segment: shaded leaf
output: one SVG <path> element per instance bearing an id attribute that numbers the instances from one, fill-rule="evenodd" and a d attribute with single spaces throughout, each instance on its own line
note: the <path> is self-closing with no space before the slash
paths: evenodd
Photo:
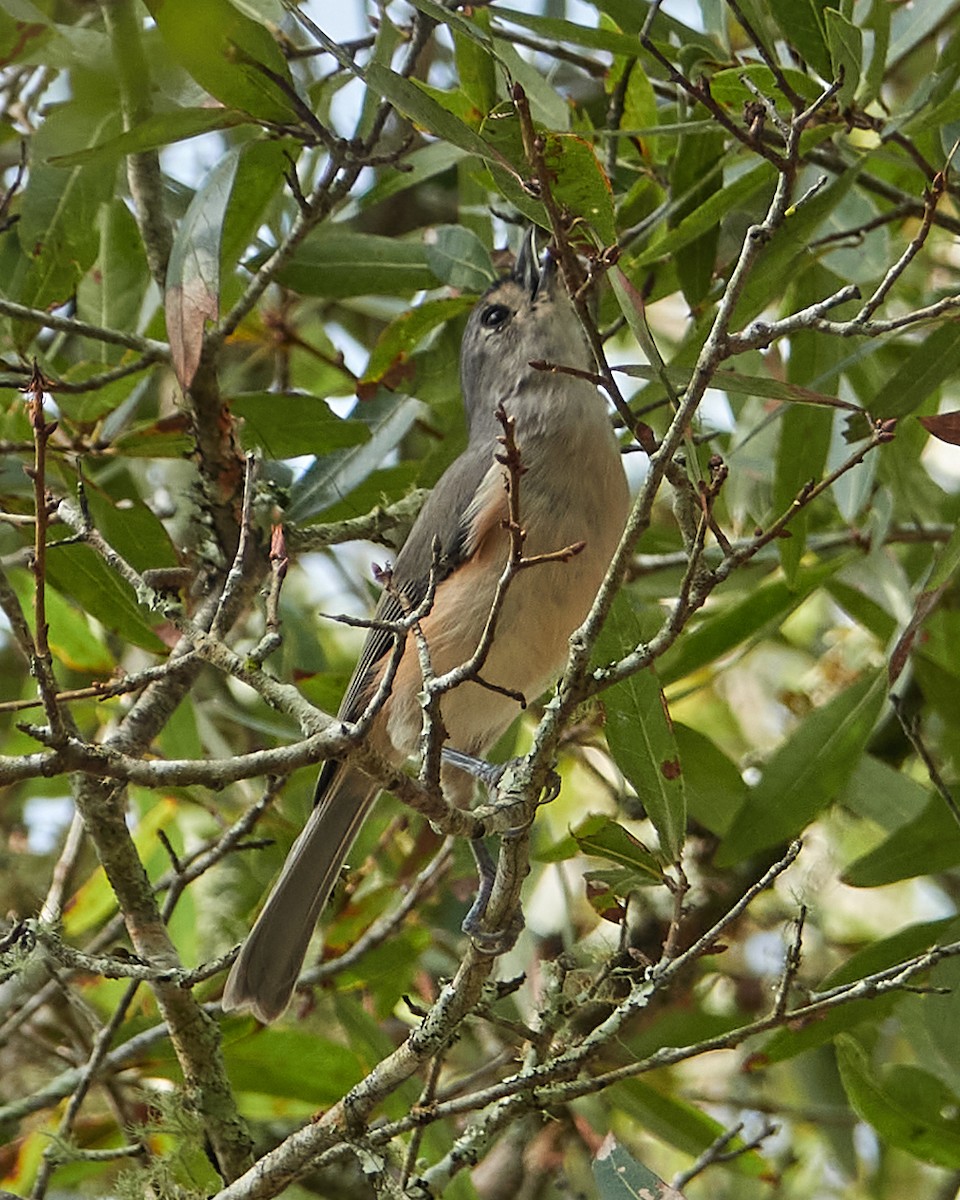
<path id="1" fill-rule="evenodd" d="M 54 588 L 47 586 L 45 593 L 45 605 L 48 628 L 48 641 L 55 658 L 70 670 L 108 676 L 116 666 L 114 656 L 93 631 L 85 614 L 73 605 L 68 603 Z M 35 632 L 34 607 L 35 582 L 29 573 L 16 571 L 10 573 L 9 577 L 31 629 Z"/>
<path id="2" fill-rule="evenodd" d="M 607 1134 L 591 1166 L 600 1200 L 639 1200 L 644 1197 L 650 1200 L 683 1200 L 682 1193 L 671 1187 L 629 1153 L 616 1139 L 613 1134 Z"/>
<path id="3" fill-rule="evenodd" d="M 138 603 L 132 589 L 86 545 L 60 545 L 53 543 L 49 549 L 47 559 L 48 578 L 63 594 L 72 598 L 86 612 L 108 629 L 118 633 L 129 642 L 155 653 L 165 651 L 164 645 L 152 630 L 150 615 Z"/>
<path id="4" fill-rule="evenodd" d="M 611 1090 L 611 1098 L 617 1106 L 625 1111 L 648 1133 L 694 1157 L 704 1152 L 726 1132 L 724 1125 L 694 1105 L 636 1077 L 617 1084 Z M 753 1177 L 759 1176 L 770 1169 L 758 1152 L 753 1151 L 740 1155 L 730 1164 L 740 1173 Z M 729 1145 L 732 1150 L 743 1146 L 743 1138 L 732 1138 Z"/>
<path id="5" fill-rule="evenodd" d="M 461 226 L 437 226 L 434 240 L 428 241 L 426 247 L 426 257 L 428 265 L 440 282 L 454 288 L 475 292 L 483 292 L 494 280 L 496 276 L 488 251 L 474 232 Z"/>
<path id="6" fill-rule="evenodd" d="M 910 346 L 898 367 L 881 387 L 871 405 L 871 412 L 877 418 L 901 417 L 911 413 L 933 394 L 940 385 L 960 368 L 960 339 L 956 335 L 956 327 L 950 322 L 925 335 L 922 341 Z"/>
<path id="7" fill-rule="evenodd" d="M 891 653 L 888 672 L 890 687 L 896 683 L 907 661 L 917 635 L 923 623 L 936 608 L 955 575 L 960 564 L 960 525 L 956 525 L 946 544 L 938 550 L 931 573 L 923 589 L 918 593 L 911 617 Z"/>
<path id="8" fill-rule="evenodd" d="M 824 13 L 829 0 L 770 0 L 770 9 L 784 36 L 813 67 L 824 80 L 831 80 L 832 64 L 827 42 L 825 17 Z"/>
<path id="9" fill-rule="evenodd" d="M 583 25 L 576 22 L 557 17 L 526 13 L 518 10 L 501 7 L 498 3 L 492 14 L 497 22 L 505 22 L 527 28 L 547 37 L 598 50 L 604 50 L 614 54 L 632 56 L 637 54 L 638 46 L 635 38 L 610 28 Z M 509 32 L 498 25 L 493 30 L 509 38 Z"/>
<path id="10" fill-rule="evenodd" d="M 729 758 L 704 734 L 680 723 L 674 723 L 674 732 L 681 759 L 688 812 L 691 818 L 716 835 L 721 835 L 727 831 L 747 792 L 747 786 L 736 764 Z"/>
<path id="11" fill-rule="evenodd" d="M 270 459 L 284 459 L 306 454 L 326 455 L 332 451 L 362 444 L 370 439 L 369 427 L 361 421 L 343 419 L 334 414 L 324 400 L 314 396 L 298 393 L 261 392 L 238 394 L 229 399 L 230 412 L 244 421 L 240 433 L 243 449 L 259 448 Z"/>
<path id="12" fill-rule="evenodd" d="M 888 994 L 850 1002 L 820 1015 L 802 1026 L 797 1023 L 776 1031 L 764 1043 L 755 1060 L 754 1066 L 764 1066 L 788 1060 L 821 1046 L 866 1021 L 881 1022 L 905 1000 L 902 994 Z M 860 980 L 928 950 L 937 943 L 948 939 L 954 918 L 911 925 L 886 938 L 881 939 L 853 953 L 842 966 L 822 980 L 817 990 L 821 992 Z"/>
<path id="13" fill-rule="evenodd" d="M 409 296 L 420 290 L 436 287 L 438 280 L 430 268 L 425 246 L 417 242 L 354 232 L 340 225 L 329 224 L 322 227 L 304 241 L 277 276 L 281 282 L 302 294 L 340 298 L 370 294 Z"/>
<path id="14" fill-rule="evenodd" d="M 668 218 L 668 226 L 674 227 L 705 204 L 713 195 L 724 192 L 722 165 L 726 154 L 723 133 L 716 129 L 709 134 L 697 137 L 682 137 L 672 162 L 671 183 L 674 195 L 684 198 Z M 719 220 L 714 220 L 696 236 L 674 251 L 673 257 L 684 296 L 691 308 L 696 308 L 706 296 L 712 283 L 719 241 Z"/>
<path id="15" fill-rule="evenodd" d="M 75 166 L 67 170 L 55 169 L 44 161 L 53 149 L 94 143 L 118 123 L 117 112 L 87 114 L 76 103 L 66 103 L 50 114 L 36 137 L 33 147 L 38 160 L 32 167 L 23 193 L 17 232 L 26 268 L 19 285 L 19 300 L 32 307 L 47 308 L 67 300 L 83 273 L 94 263 L 99 247 L 99 208 L 113 192 L 114 172 L 90 165 Z"/>
<path id="16" fill-rule="evenodd" d="M 828 414 L 792 405 L 781 417 L 773 491 L 773 506 L 776 513 L 788 511 L 807 482 L 820 480 L 824 471 L 831 442 L 832 420 Z M 839 369 L 846 350 L 837 339 L 827 339 L 806 329 L 791 337 L 787 373 L 787 380 L 794 385 L 814 380 L 835 391 L 839 383 Z M 819 264 L 813 264 L 787 292 L 787 307 L 792 310 L 800 309 L 837 290 L 843 282 Z M 791 537 L 777 541 L 780 558 L 787 579 L 792 583 L 806 550 L 806 537 L 811 515 L 809 507 L 801 507 L 790 523 Z"/>
<path id="17" fill-rule="evenodd" d="M 745 207 L 750 199 L 764 188 L 772 184 L 776 177 L 776 172 L 772 165 L 764 162 L 745 172 L 722 188 L 713 190 L 712 194 L 664 235 L 650 245 L 636 257 L 632 257 L 623 262 L 624 269 L 631 274 L 641 268 L 673 254 L 689 244 L 715 226 L 728 213 Z M 719 175 L 721 165 L 718 160 L 711 173 Z"/>
<path id="18" fill-rule="evenodd" d="M 849 107 L 859 86 L 863 51 L 863 41 L 861 31 L 839 11 L 828 7 L 823 13 L 827 43 L 830 53 L 834 78 L 842 78 L 843 82 L 837 95 L 837 101 L 841 109 Z"/>
<path id="19" fill-rule="evenodd" d="M 292 490 L 288 519 L 303 521 L 319 513 L 347 495 L 381 464 L 385 456 L 392 451 L 409 430 L 421 410 L 420 402 L 412 398 L 386 394 L 369 404 L 371 436 L 366 443 L 321 459 L 308 470 Z M 361 407 L 357 415 L 364 413 Z"/>
<path id="20" fill-rule="evenodd" d="M 404 165 L 407 169 L 403 171 L 390 170 L 383 173 L 374 185 L 360 198 L 359 209 L 363 211 L 419 184 L 451 169 L 468 157 L 466 151 L 438 140 L 419 147 L 404 159 Z"/>

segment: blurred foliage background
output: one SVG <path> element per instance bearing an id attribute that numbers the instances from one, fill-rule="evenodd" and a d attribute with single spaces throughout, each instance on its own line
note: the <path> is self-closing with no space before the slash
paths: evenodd
<path id="1" fill-rule="evenodd" d="M 459 967 L 475 880 L 471 857 L 391 798 L 382 798 L 350 858 L 353 869 L 325 917 L 323 959 L 288 1015 L 270 1030 L 233 1017 L 206 1051 L 166 1035 L 178 1020 L 171 996 L 25 945 L 13 922 L 45 911 L 65 946 L 122 961 L 151 959 L 124 886 L 130 848 L 139 856 L 178 960 L 190 968 L 223 954 L 241 938 L 308 809 L 317 767 L 285 771 L 281 788 L 252 773 L 227 787 L 109 784 L 94 805 L 41 730 L 67 711 L 78 739 L 152 761 L 225 759 L 298 741 L 298 724 L 224 667 L 175 668 L 187 616 L 210 628 L 209 598 L 228 589 L 220 635 L 243 659 L 262 646 L 269 525 L 283 524 L 292 565 L 278 602 L 282 640 L 265 669 L 334 713 L 363 636 L 323 615 L 371 610 L 374 563 L 389 559 L 417 504 L 466 442 L 456 369 L 465 316 L 532 223 L 569 239 L 601 281 L 595 320 L 631 418 L 664 437 L 719 315 L 730 334 L 751 332 L 731 363 L 719 348 L 681 461 L 712 512 L 702 561 L 719 575 L 699 612 L 678 608 L 691 551 L 664 485 L 594 658 L 619 661 L 681 614 L 655 665 L 588 699 L 568 722 L 558 763 L 562 792 L 537 815 L 522 937 L 498 969 L 507 986 L 457 1027 L 444 1051 L 384 1097 L 374 1116 L 398 1122 L 416 1106 L 459 1097 L 463 1108 L 372 1148 L 368 1124 L 326 1170 L 229 1195 L 415 1195 L 418 1176 L 449 1197 L 618 1197 L 670 1179 L 692 1199 L 954 1197 L 960 1185 L 960 1017 L 954 956 L 878 990 L 880 974 L 958 936 L 960 713 L 958 485 L 957 191 L 949 166 L 960 132 L 960 5 L 953 0 L 744 0 L 481 3 L 284 4 L 281 0 L 0 0 L 0 553 L 5 624 L 0 627 L 0 893 L 11 923 L 0 995 L 0 1181 L 14 1195 L 208 1196 L 224 1186 L 204 1147 L 234 1176 L 219 1144 L 201 1065 L 222 1067 L 257 1156 L 333 1104 L 402 1043 Z M 677 1061 L 547 1107 L 531 1095 L 513 1120 L 483 1139 L 483 1088 L 590 1036 L 662 953 L 676 910 L 666 832 L 688 815 L 680 946 L 692 944 L 803 834 L 798 861 L 724 928 L 722 939 L 600 1043 L 581 1080 L 683 1046 Z M 540 136 L 560 229 L 535 185 L 514 85 L 520 84 Z M 260 458 L 242 585 L 225 584 L 243 522 L 244 451 Z M 786 176 L 791 201 L 742 277 L 735 266 Z M 787 1020 L 788 1010 L 869 976 L 871 983 L 815 1019 Z M 649 463 L 622 412 L 616 418 L 631 482 L 641 488 Z M 497 750 L 501 758 L 528 750 L 542 706 L 532 705 Z M 198 1011 L 216 1015 L 219 973 L 195 986 Z M 682 776 L 662 789 L 659 753 L 680 759 Z M 50 665 L 36 627 L 38 580 L 45 600 Z M 38 369 L 49 430 L 25 391 Z M 862 298 L 811 308 L 854 284 Z M 786 131 L 813 104 L 790 154 Z M 473 1159 L 450 1157 L 477 1134 Z"/>

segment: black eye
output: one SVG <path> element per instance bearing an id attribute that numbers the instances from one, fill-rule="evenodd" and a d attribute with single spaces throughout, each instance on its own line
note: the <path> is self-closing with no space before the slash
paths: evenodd
<path id="1" fill-rule="evenodd" d="M 487 328 L 497 328 L 501 326 L 508 320 L 511 315 L 511 311 L 506 305 L 496 304 L 485 309 L 481 316 L 480 320 L 482 325 Z"/>

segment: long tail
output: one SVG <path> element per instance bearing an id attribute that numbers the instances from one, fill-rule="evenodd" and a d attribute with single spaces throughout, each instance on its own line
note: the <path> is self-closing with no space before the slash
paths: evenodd
<path id="1" fill-rule="evenodd" d="M 225 1011 L 248 1010 L 266 1024 L 280 1016 L 290 1001 L 314 928 L 363 821 L 379 790 L 366 776 L 356 770 L 341 769 L 336 772 L 291 849 L 282 870 L 227 979 L 222 1004 Z"/>

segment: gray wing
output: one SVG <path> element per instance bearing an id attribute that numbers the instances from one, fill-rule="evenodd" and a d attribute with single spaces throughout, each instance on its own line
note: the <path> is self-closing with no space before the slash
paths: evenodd
<path id="1" fill-rule="evenodd" d="M 439 581 L 449 576 L 464 560 L 469 531 L 466 519 L 467 510 L 492 462 L 495 442 L 484 439 L 481 445 L 469 446 L 445 472 L 428 498 L 398 556 L 392 572 L 394 589 L 412 606 L 418 605 L 426 593 L 432 560 L 434 538 L 439 539 L 440 553 Z M 348 720 L 356 719 L 367 700 L 367 689 L 380 661 L 392 646 L 392 637 L 387 631 L 371 630 L 364 645 L 360 658 L 339 710 L 339 717 Z M 403 616 L 402 607 L 396 595 L 384 591 L 377 606 L 375 620 L 396 621 Z"/>

